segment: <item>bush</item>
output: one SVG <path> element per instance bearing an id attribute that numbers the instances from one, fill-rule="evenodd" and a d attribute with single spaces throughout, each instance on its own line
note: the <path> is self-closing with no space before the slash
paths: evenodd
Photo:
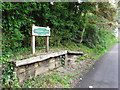
<path id="1" fill-rule="evenodd" d="M 95 3 L 86 2 L 79 4 L 76 2 L 54 2 L 54 5 L 52 5 L 48 2 L 5 2 L 3 3 L 2 4 L 2 21 L 3 35 L 2 42 L 3 40 L 2 47 L 3 53 L 5 56 L 5 53 L 9 51 L 11 52 L 11 50 L 14 51 L 19 48 L 19 49 L 24 48 L 28 48 L 30 47 L 31 37 L 31 25 L 34 24 L 38 26 L 42 26 L 44 27 L 49 26 L 51 29 L 50 44 L 51 48 L 53 46 L 58 46 L 67 42 L 73 41 L 77 39 L 78 40 L 80 40 L 83 28 L 84 28 L 84 22 L 86 25 L 86 29 L 83 42 L 84 44 L 85 45 L 91 48 L 93 48 L 97 46 L 98 45 L 103 45 L 98 47 L 107 47 L 107 43 L 109 43 L 104 39 L 109 40 L 104 36 L 107 34 L 106 30 L 105 32 L 102 30 L 99 31 L 98 28 L 102 28 L 95 25 L 93 25 L 86 22 L 84 21 L 91 20 L 96 21 L 98 18 L 98 16 L 93 14 L 88 13 L 96 10 Z M 45 38 L 43 37 L 36 37 L 36 46 L 44 47 L 45 43 Z M 100 21 L 104 21 L 103 17 L 98 20 Z M 108 33 L 108 37 L 111 38 L 110 34 Z M 85 15 L 86 12 L 87 17 L 84 17 Z M 75 6 L 79 6 L 79 10 L 78 7 Z"/>
<path id="2" fill-rule="evenodd" d="M 93 24 L 93 25 L 88 24 L 86 28 L 86 31 L 84 37 L 84 43 L 83 41 L 84 45 L 85 45 L 89 47 L 89 48 L 93 48 L 94 49 L 95 48 L 99 50 L 97 51 L 101 51 L 108 48 L 109 47 L 114 43 L 115 43 L 116 39 L 114 35 L 113 36 L 113 31 L 109 30 L 101 29 L 97 28 L 99 27 Z"/>

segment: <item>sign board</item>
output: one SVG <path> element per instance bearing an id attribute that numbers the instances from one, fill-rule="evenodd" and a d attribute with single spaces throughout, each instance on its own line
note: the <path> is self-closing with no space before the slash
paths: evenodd
<path id="1" fill-rule="evenodd" d="M 50 28 L 48 27 L 40 27 L 33 25 L 32 28 L 32 35 L 37 36 L 50 36 Z"/>
<path id="2" fill-rule="evenodd" d="M 50 51 L 49 50 L 49 39 L 50 33 L 50 29 L 47 25 L 47 27 L 40 27 L 33 25 L 32 26 L 32 31 L 31 44 L 31 50 L 33 55 L 35 52 L 35 36 L 45 36 L 46 38 L 46 52 Z"/>

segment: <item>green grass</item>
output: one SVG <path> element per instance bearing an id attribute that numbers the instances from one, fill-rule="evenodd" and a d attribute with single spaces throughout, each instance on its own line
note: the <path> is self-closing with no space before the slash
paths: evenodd
<path id="1" fill-rule="evenodd" d="M 36 52 L 33 56 L 33 54 L 31 54 L 31 52 L 30 48 L 19 48 L 14 50 L 10 50 L 10 48 L 6 53 L 5 52 L 3 56 L 6 55 L 4 56 L 8 58 L 8 61 L 13 61 L 25 59 L 27 58 L 36 56 L 40 54 L 41 53 L 47 53 L 45 51 L 45 47 L 39 47 L 41 48 L 37 47 L 36 48 Z M 82 44 L 75 44 L 74 42 L 71 42 L 67 43 L 63 45 L 62 44 L 57 47 L 58 46 L 50 47 L 50 51 L 48 52 L 56 52 L 61 50 L 65 50 L 78 51 L 89 52 L 93 52 L 93 50 L 87 47 Z"/>
<path id="2" fill-rule="evenodd" d="M 53 74 L 48 74 L 40 76 L 38 76 L 34 78 L 27 80 L 28 81 L 24 83 L 20 86 L 22 87 L 31 88 L 35 87 L 33 88 L 54 88 L 57 87 L 55 88 L 59 87 L 63 87 L 70 88 L 69 84 L 68 79 L 72 79 L 70 77 L 66 76 L 67 77 L 62 77 L 62 76 L 55 74 L 57 73 L 51 73 Z"/>
<path id="3" fill-rule="evenodd" d="M 59 45 L 59 46 L 50 47 L 50 51 L 48 52 L 56 52 L 62 50 L 78 51 L 83 51 L 81 52 L 88 54 L 89 53 L 98 55 L 98 57 L 104 54 L 110 47 L 111 45 L 112 47 L 113 43 L 109 45 L 106 49 L 102 50 L 99 49 L 99 47 L 93 48 L 93 49 L 86 46 L 80 43 L 77 43 L 77 44 L 73 42 L 67 42 L 67 43 Z M 33 54 L 31 54 L 31 52 L 30 48 L 20 48 L 13 50 L 9 50 L 5 53 L 6 57 L 8 57 L 9 60 L 12 61 L 26 59 L 27 58 L 36 56 L 40 54 L 41 53 L 47 53 L 45 51 L 45 47 L 36 47 L 36 52 L 33 56 Z M 82 60 L 82 57 L 84 60 L 84 56 L 83 58 L 82 56 L 80 60 Z M 77 60 L 78 62 L 80 61 L 78 60 Z"/>
<path id="4" fill-rule="evenodd" d="M 82 56 L 78 58 L 78 60 L 77 58 L 75 62 L 81 62 L 79 61 L 86 59 L 84 58 L 86 57 Z"/>

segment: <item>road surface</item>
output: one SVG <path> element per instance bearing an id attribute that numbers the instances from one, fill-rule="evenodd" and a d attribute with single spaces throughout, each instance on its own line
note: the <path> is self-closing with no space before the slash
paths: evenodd
<path id="1" fill-rule="evenodd" d="M 79 82 L 76 86 L 76 88 L 118 88 L 119 85 L 120 87 L 120 82 L 118 86 L 118 49 L 119 51 L 118 47 L 120 44 L 117 44 L 115 45 L 104 55 L 94 64 L 93 68 L 91 68 L 89 72 L 84 76 L 82 81 Z M 120 54 L 119 55 L 120 57 Z M 119 69 L 120 71 L 120 68 Z M 119 79 L 120 81 L 120 78 Z"/>

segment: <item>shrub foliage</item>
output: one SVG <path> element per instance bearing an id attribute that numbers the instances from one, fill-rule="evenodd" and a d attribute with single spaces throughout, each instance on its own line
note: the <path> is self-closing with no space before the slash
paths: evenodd
<path id="1" fill-rule="evenodd" d="M 2 34 L 3 40 L 2 46 L 3 54 L 8 51 L 15 50 L 18 48 L 26 48 L 30 47 L 31 29 L 31 25 L 34 24 L 38 26 L 42 26 L 44 27 L 49 26 L 51 29 L 50 46 L 58 46 L 58 45 L 66 43 L 68 41 L 80 40 L 83 39 L 83 43 L 89 47 L 92 48 L 99 44 L 103 46 L 101 47 L 106 47 L 106 41 L 104 37 L 106 37 L 107 32 L 108 32 L 104 26 L 105 31 L 104 32 L 102 26 L 88 23 L 88 21 L 92 20 L 93 21 L 99 21 L 103 22 L 113 20 L 113 16 L 115 13 L 115 9 L 111 7 L 112 6 L 108 3 L 100 3 L 84 2 L 80 3 L 76 2 L 56 2 L 52 5 L 48 2 L 6 2 L 2 3 L 2 25 L 3 29 Z M 44 42 L 44 37 L 36 37 L 36 45 L 42 47 L 44 46 L 45 40 Z"/>

